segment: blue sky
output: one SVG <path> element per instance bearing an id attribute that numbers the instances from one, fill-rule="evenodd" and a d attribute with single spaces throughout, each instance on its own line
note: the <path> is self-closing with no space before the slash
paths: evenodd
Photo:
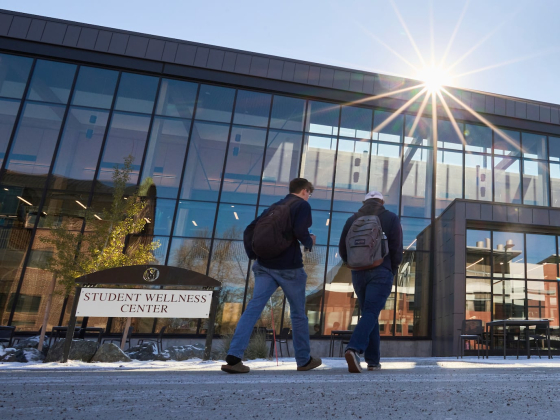
<path id="1" fill-rule="evenodd" d="M 274 2 L 245 0 L 229 1 L 160 0 L 156 1 L 97 0 L 90 2 L 75 0 L 1 0 L 0 8 L 210 44 L 320 63 L 414 78 L 423 64 L 414 49 L 390 0 L 285 0 Z M 465 88 L 560 104 L 560 84 L 556 81 L 560 62 L 560 1 L 554 0 L 431 0 L 395 0 L 394 3 L 426 63 L 430 65 L 433 50 L 436 63 L 440 62 L 461 16 L 462 20 L 445 62 L 450 67 L 470 50 L 474 50 L 454 66 L 452 74 L 457 75 L 505 63 L 509 64 L 454 78 L 450 85 Z"/>

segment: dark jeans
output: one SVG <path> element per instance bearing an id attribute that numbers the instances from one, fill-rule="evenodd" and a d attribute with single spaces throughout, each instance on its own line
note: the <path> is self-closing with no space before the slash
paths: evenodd
<path id="1" fill-rule="evenodd" d="M 375 365 L 379 364 L 380 358 L 380 338 L 378 317 L 386 302 L 391 292 L 393 281 L 393 273 L 384 267 L 379 267 L 371 270 L 352 271 L 352 279 L 355 292 L 358 298 L 361 312 L 361 317 L 353 333 L 347 349 L 352 349 L 361 354 L 365 352 L 365 359 L 368 365 Z"/>

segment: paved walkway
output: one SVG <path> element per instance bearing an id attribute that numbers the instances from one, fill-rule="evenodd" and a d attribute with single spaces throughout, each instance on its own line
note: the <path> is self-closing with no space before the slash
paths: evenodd
<path id="1" fill-rule="evenodd" d="M 145 419 L 254 419 L 398 419 L 435 418 L 439 419 L 522 418 L 556 419 L 560 410 L 560 359 L 479 359 L 475 357 L 461 360 L 440 358 L 418 359 L 384 359 L 382 371 L 349 374 L 343 359 L 327 359 L 322 367 L 310 372 L 296 372 L 293 359 L 281 359 L 278 368 L 275 361 L 248 361 L 253 371 L 246 375 L 228 375 L 219 371 L 219 362 L 137 362 L 119 365 L 72 363 L 66 366 L 55 364 L 0 364 L 0 419 L 22 418 L 31 419 L 90 419 L 94 418 Z"/>

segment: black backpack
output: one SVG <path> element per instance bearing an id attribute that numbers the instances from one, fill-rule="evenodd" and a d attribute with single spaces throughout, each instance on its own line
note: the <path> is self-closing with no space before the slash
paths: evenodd
<path id="1" fill-rule="evenodd" d="M 277 257 L 289 247 L 294 242 L 293 227 L 291 217 L 291 205 L 299 200 L 297 198 L 280 204 L 273 204 L 258 220 L 254 227 L 250 228 L 250 224 L 246 229 L 244 233 L 245 238 L 249 237 L 253 252 L 261 259 L 271 259 Z"/>

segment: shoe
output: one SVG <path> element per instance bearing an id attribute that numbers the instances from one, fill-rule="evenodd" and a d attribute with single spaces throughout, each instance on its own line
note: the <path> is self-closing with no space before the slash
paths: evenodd
<path id="1" fill-rule="evenodd" d="M 369 371 L 373 371 L 382 369 L 381 368 L 381 364 L 371 365 L 368 364 L 367 369 Z"/>
<path id="2" fill-rule="evenodd" d="M 250 368 L 242 363 L 243 362 L 238 362 L 238 363 L 234 365 L 230 365 L 228 364 L 222 365 L 221 370 L 228 373 L 232 374 L 243 373 L 248 373 L 250 372 Z"/>
<path id="3" fill-rule="evenodd" d="M 320 358 L 311 356 L 311 358 L 307 365 L 303 366 L 299 366 L 297 367 L 297 371 L 308 371 L 318 367 L 322 364 L 322 360 Z"/>
<path id="4" fill-rule="evenodd" d="M 358 355 L 354 350 L 350 349 L 348 349 L 345 353 L 345 358 L 347 362 L 348 366 L 348 371 L 351 373 L 361 373 L 362 369 L 360 362 L 360 359 Z"/>

